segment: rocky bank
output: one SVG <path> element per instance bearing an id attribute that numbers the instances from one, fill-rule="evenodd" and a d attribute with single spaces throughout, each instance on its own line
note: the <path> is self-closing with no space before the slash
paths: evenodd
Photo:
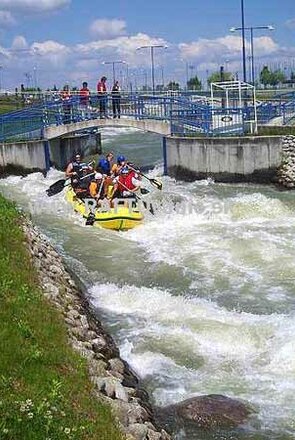
<path id="1" fill-rule="evenodd" d="M 94 385 L 97 397 L 104 400 L 110 404 L 122 430 L 128 440 L 171 440 L 170 434 L 154 425 L 153 411 L 146 392 L 140 388 L 138 379 L 126 363 L 119 356 L 119 351 L 111 336 L 105 332 L 101 324 L 95 315 L 87 299 L 80 290 L 64 265 L 62 258 L 54 249 L 43 234 L 28 220 L 24 218 L 23 227 L 34 266 L 37 270 L 42 290 L 45 296 L 61 313 L 67 326 L 69 341 L 73 348 L 81 354 L 87 361 L 90 379 Z"/>

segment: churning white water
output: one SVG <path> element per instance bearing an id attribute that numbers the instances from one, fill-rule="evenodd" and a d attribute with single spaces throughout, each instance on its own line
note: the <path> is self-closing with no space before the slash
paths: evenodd
<path id="1" fill-rule="evenodd" d="M 34 220 L 62 251 L 69 263 L 88 285 L 90 298 L 120 347 L 122 357 L 126 359 L 143 380 L 156 405 L 166 405 L 195 395 L 216 393 L 247 400 L 257 407 L 260 427 L 245 438 L 258 438 L 266 432 L 269 439 L 295 438 L 295 245 L 295 197 L 293 192 L 279 192 L 272 187 L 241 185 L 218 185 L 209 180 L 187 184 L 164 176 L 162 193 L 148 185 L 151 191 L 146 200 L 154 206 L 155 216 L 147 212 L 144 224 L 133 230 L 119 233 L 88 227 L 66 202 L 63 193 L 49 199 L 44 192 L 49 185 L 64 175 L 52 169 L 46 179 L 40 174 L 33 174 L 25 178 L 11 177 L 0 181 L 0 190 L 32 214 Z M 109 149 L 118 146 L 131 157 L 132 148 L 139 136 L 142 143 L 137 152 L 137 161 L 150 162 L 143 143 L 144 136 L 135 132 L 113 133 L 105 133 Z M 146 135 L 152 160 L 160 159 L 159 143 Z M 156 168 L 150 175 L 157 175 L 161 168 Z"/>

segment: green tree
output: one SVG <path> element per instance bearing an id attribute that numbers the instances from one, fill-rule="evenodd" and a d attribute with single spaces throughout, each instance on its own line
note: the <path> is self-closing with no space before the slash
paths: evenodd
<path id="1" fill-rule="evenodd" d="M 178 82 L 172 81 L 170 81 L 167 86 L 167 89 L 170 90 L 176 91 L 180 90 L 180 86 Z"/>
<path id="2" fill-rule="evenodd" d="M 273 72 L 271 72 L 270 83 L 271 86 L 277 86 L 277 85 L 286 81 L 286 75 L 281 70 L 277 70 Z"/>
<path id="3" fill-rule="evenodd" d="M 278 85 L 278 84 L 286 81 L 286 77 L 284 73 L 280 70 L 272 71 L 267 67 L 269 66 L 264 66 L 260 74 L 260 81 L 264 86 L 266 89 L 268 85 L 274 87 Z"/>
<path id="4" fill-rule="evenodd" d="M 209 86 L 212 82 L 231 81 L 233 80 L 233 74 L 230 72 L 228 72 L 224 71 L 222 76 L 220 71 L 215 71 L 217 72 L 214 72 L 209 76 L 207 80 Z M 223 76 L 223 78 L 220 77 Z"/>
<path id="5" fill-rule="evenodd" d="M 188 90 L 201 90 L 202 88 L 202 84 L 197 75 L 194 77 L 189 79 L 188 83 L 187 81 L 187 86 Z"/>

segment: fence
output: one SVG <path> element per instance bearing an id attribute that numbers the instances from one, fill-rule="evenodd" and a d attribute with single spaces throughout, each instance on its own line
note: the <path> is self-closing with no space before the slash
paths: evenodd
<path id="1" fill-rule="evenodd" d="M 163 120 L 170 123 L 172 135 L 190 136 L 198 134 L 207 136 L 222 135 L 241 135 L 252 131 L 252 123 L 255 118 L 253 106 L 249 105 L 242 108 L 235 107 L 223 108 L 221 104 L 213 108 L 207 103 L 196 95 L 151 95 L 122 93 L 120 100 L 120 116 L 137 119 L 150 119 Z M 63 101 L 58 94 L 51 94 L 42 97 L 42 101 L 37 104 L 31 105 L 20 110 L 0 115 L 0 142 L 22 139 L 40 139 L 44 128 L 48 126 L 66 124 L 95 119 L 103 117 L 100 112 L 101 99 L 105 99 L 106 112 L 105 117 L 112 117 L 112 97 L 108 95 L 104 97 L 92 96 L 90 102 L 86 105 L 82 104 L 78 95 L 74 95 L 69 100 Z M 282 117 L 282 124 L 286 124 L 295 117 L 295 100 L 281 103 L 262 103 L 256 107 L 257 111 L 257 119 L 260 124 L 265 124 L 277 117 Z"/>

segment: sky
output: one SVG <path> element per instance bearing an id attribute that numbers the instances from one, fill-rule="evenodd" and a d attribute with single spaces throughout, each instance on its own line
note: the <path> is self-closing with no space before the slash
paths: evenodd
<path id="1" fill-rule="evenodd" d="M 108 77 L 108 87 L 112 86 L 114 66 L 116 79 L 120 81 L 122 88 L 134 88 L 151 83 L 151 49 L 138 47 L 156 45 L 163 46 L 154 49 L 155 84 L 167 83 L 174 80 L 184 85 L 189 77 L 197 75 L 205 82 L 207 76 L 222 65 L 242 80 L 241 31 L 230 32 L 230 27 L 241 27 L 241 0 L 148 0 L 114 0 L 110 1 L 86 0 L 0 0 L 0 89 L 13 90 L 21 84 L 46 88 L 56 86 L 60 88 L 67 84 L 81 88 L 82 81 L 87 81 L 90 89 L 95 90 L 98 79 L 104 75 Z M 273 26 L 274 30 L 254 30 L 254 57 L 256 74 L 266 64 L 273 69 L 282 68 L 288 76 L 295 67 L 295 0 L 244 0 L 245 27 Z M 249 31 L 246 31 L 246 52 L 247 76 L 250 62 L 250 46 Z"/>

